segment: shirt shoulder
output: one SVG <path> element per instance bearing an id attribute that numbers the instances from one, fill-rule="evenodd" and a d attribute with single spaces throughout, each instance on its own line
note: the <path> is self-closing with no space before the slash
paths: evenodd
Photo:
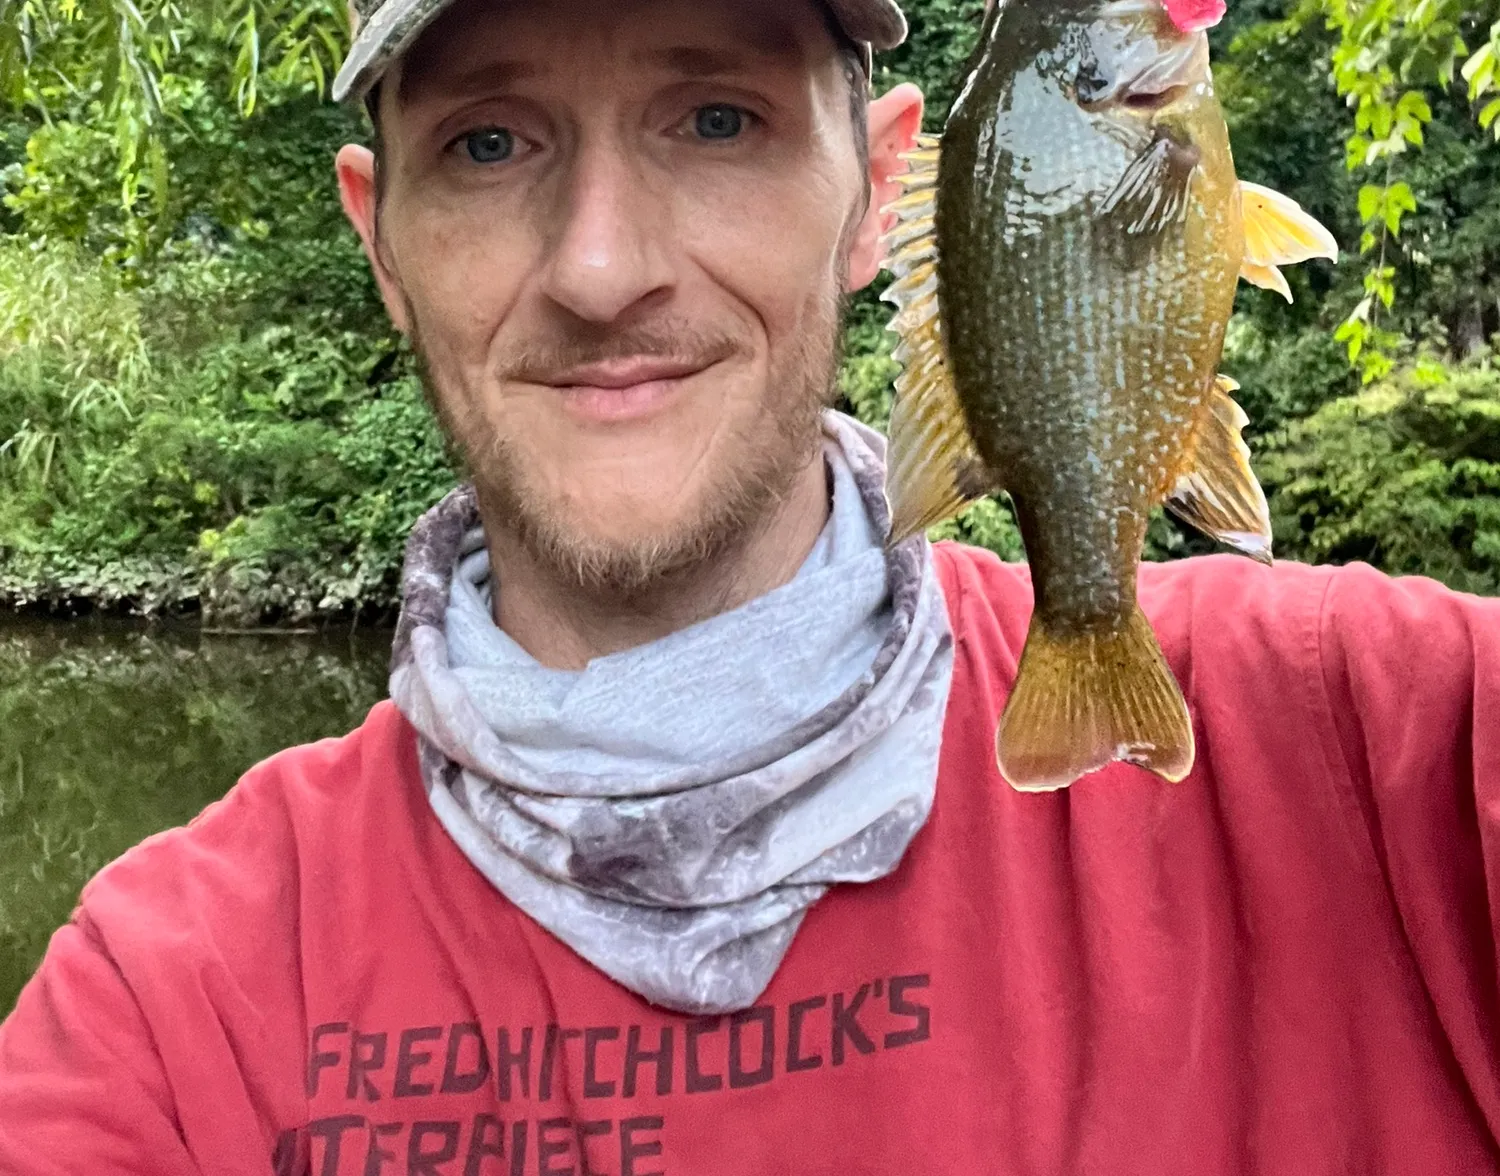
<path id="1" fill-rule="evenodd" d="M 210 805 L 187 824 L 149 837 L 99 872 L 83 889 L 78 909 L 94 924 L 107 930 L 118 922 L 129 928 L 129 938 L 142 939 L 155 929 L 178 935 L 189 925 L 208 926 L 227 917 L 248 920 L 258 912 L 274 910 L 283 914 L 296 911 L 302 868 L 335 822 L 356 814 L 364 792 L 399 770 L 403 722 L 389 703 L 381 703 L 351 734 L 285 750 L 252 767 L 222 799 Z M 245 927 L 253 941 L 256 928 Z"/>
<path id="2" fill-rule="evenodd" d="M 1346 714 L 1354 707 L 1374 722 L 1427 692 L 1467 694 L 1500 637 L 1500 602 L 1460 593 L 1424 576 L 1392 576 L 1361 563 L 1318 567 L 1285 560 L 1269 568 L 1235 555 L 1215 555 L 1141 567 L 1140 599 L 1185 690 L 1222 682 L 1243 689 L 1259 682 L 1257 693 L 1273 693 L 1289 678 L 1305 679 L 1329 711 Z M 1348 691 L 1349 681 L 1364 682 L 1368 688 L 1355 698 Z"/>
<path id="3" fill-rule="evenodd" d="M 1368 569 L 1317 567 L 1285 561 L 1269 568 L 1237 555 L 1211 555 L 1164 563 L 1142 563 L 1138 577 L 1138 596 L 1183 692 L 1204 720 L 1248 728 L 1285 713 L 1289 696 L 1302 700 L 1304 716 L 1327 715 L 1322 668 L 1329 601 L 1334 599 L 1357 614 L 1336 622 L 1349 629 L 1369 622 L 1358 615 L 1379 613 L 1379 590 L 1361 604 L 1359 589 L 1334 590 L 1342 582 L 1388 579 Z M 1025 642 L 1034 602 L 1028 567 L 1002 561 L 991 552 L 944 542 L 934 548 L 961 662 L 1004 702 Z"/>
<path id="4" fill-rule="evenodd" d="M 1285 562 L 1269 568 L 1239 556 L 1211 555 L 1164 563 L 1142 563 L 1138 578 L 1138 597 L 1174 667 L 1195 648 L 1224 645 L 1301 657 L 1316 652 L 1307 646 L 1310 635 L 1314 641 L 1325 599 L 1339 569 Z M 1031 576 L 1026 564 L 1004 562 L 990 551 L 945 541 L 934 546 L 935 558 L 956 634 L 960 639 L 986 636 L 1018 654 L 1024 642 L 1033 604 Z"/>
<path id="5" fill-rule="evenodd" d="M 1207 744 L 1235 750 L 1226 762 L 1245 762 L 1251 747 L 1286 750 L 1294 742 L 1316 752 L 1323 778 L 1354 777 L 1353 788 L 1369 773 L 1369 745 L 1400 739 L 1429 751 L 1453 735 L 1454 718 L 1440 725 L 1407 721 L 1415 713 L 1431 716 L 1474 713 L 1476 698 L 1500 697 L 1500 601 L 1460 593 L 1424 576 L 1392 576 L 1362 564 L 1315 566 L 1285 560 L 1268 567 L 1236 555 L 1219 554 L 1140 566 L 1138 596 Z M 938 562 L 970 691 L 978 688 L 1002 707 L 1024 644 L 1033 604 L 1027 568 L 958 544 L 939 544 Z"/>
<path id="6" fill-rule="evenodd" d="M 249 1089 L 277 1099 L 291 1091 L 283 1076 L 299 1072 L 305 1029 L 304 978 L 326 919 L 333 917 L 353 859 L 372 860 L 371 844 L 395 853 L 409 833 L 395 806 L 376 803 L 415 768 L 409 730 L 389 703 L 381 703 L 352 734 L 286 750 L 251 768 L 223 799 L 209 806 L 187 825 L 150 837 L 105 868 L 85 887 L 72 920 L 95 944 L 136 1000 L 163 1063 L 179 1079 L 211 1069 L 207 1054 L 221 1050 Z M 388 817 L 376 831 L 371 814 L 384 809 Z"/>

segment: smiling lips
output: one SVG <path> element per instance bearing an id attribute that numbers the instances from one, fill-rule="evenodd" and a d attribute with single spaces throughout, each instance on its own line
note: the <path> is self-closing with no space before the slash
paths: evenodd
<path id="1" fill-rule="evenodd" d="M 709 366 L 699 362 L 676 361 L 649 357 L 635 358 L 589 365 L 570 370 L 547 382 L 562 394 L 567 412 L 576 417 L 592 423 L 615 423 L 636 420 L 650 415 L 664 407 L 687 379 Z"/>

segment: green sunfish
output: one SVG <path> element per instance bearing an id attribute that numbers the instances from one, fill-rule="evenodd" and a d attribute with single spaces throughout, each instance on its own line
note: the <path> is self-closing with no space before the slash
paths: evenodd
<path id="1" fill-rule="evenodd" d="M 911 154 L 888 243 L 900 374 L 890 430 L 893 544 L 952 515 L 977 498 L 1004 489 L 1012 499 L 1032 573 L 1036 601 L 1014 688 L 1000 719 L 996 747 L 1001 774 L 1019 791 L 1056 790 L 1115 760 L 1128 761 L 1175 782 L 1188 774 L 1195 756 L 1188 708 L 1136 598 L 1136 574 L 1150 512 L 1159 504 L 1241 553 L 1270 563 L 1268 510 L 1239 432 L 1246 421 L 1218 367 L 1238 277 L 1291 295 L 1277 266 L 1338 252 L 1331 235 L 1287 197 L 1237 180 L 1223 116 L 1213 90 L 1206 33 L 1179 31 L 1158 0 L 1002 0 L 987 11 L 970 68 L 941 138 L 923 138 Z"/>

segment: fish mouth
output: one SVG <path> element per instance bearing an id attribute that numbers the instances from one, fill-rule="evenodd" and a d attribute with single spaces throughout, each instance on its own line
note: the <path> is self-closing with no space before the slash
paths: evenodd
<path id="1" fill-rule="evenodd" d="M 1157 90 L 1128 90 L 1120 94 L 1115 104 L 1121 109 L 1144 114 L 1155 114 L 1177 103 L 1191 92 L 1192 87 L 1184 83 L 1169 85 Z"/>
<path id="2" fill-rule="evenodd" d="M 1110 71 L 1085 93 L 1080 86 L 1078 104 L 1086 110 L 1117 109 L 1147 114 L 1154 114 L 1186 97 L 1209 79 L 1207 36 L 1201 32 L 1165 41 L 1155 36 L 1133 36 L 1119 51 L 1114 70 Z M 1120 10 L 1162 11 L 1153 1 L 1147 5 L 1140 0 L 1119 0 L 1116 6 Z"/>
<path id="3" fill-rule="evenodd" d="M 1100 6 L 1099 15 L 1107 19 L 1165 13 L 1165 8 L 1160 0 L 1110 0 Z"/>
<path id="4" fill-rule="evenodd" d="M 1105 96 L 1092 99 L 1079 98 L 1078 105 L 1084 110 L 1091 113 L 1118 111 L 1143 117 L 1152 117 L 1174 106 L 1189 96 L 1196 87 L 1187 83 L 1174 83 L 1155 88 L 1136 88 L 1122 87 Z"/>

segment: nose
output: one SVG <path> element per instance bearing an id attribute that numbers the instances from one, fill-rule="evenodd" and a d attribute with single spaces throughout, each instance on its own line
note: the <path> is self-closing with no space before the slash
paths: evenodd
<path id="1" fill-rule="evenodd" d="M 605 142 L 580 145 L 559 204 L 551 254 L 546 263 L 545 290 L 549 298 L 579 318 L 601 324 L 617 321 L 636 305 L 672 286 L 672 270 L 667 239 L 670 232 L 668 204 L 650 190 L 643 168 L 635 165 L 621 145 Z"/>

